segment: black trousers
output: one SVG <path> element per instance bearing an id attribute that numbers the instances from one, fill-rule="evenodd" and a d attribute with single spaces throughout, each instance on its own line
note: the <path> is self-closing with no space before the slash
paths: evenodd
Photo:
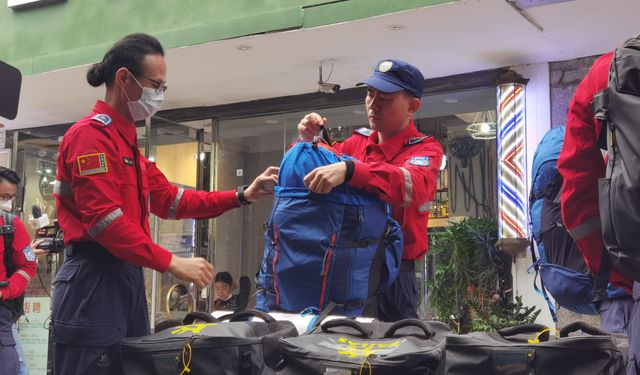
<path id="1" fill-rule="evenodd" d="M 12 330 L 13 318 L 13 314 L 11 310 L 0 303 L 0 374 L 5 375 L 17 375 L 19 372 L 19 357 L 15 345 L 15 341 Z"/>
<path id="2" fill-rule="evenodd" d="M 148 313 L 142 268 L 131 265 L 116 258 L 96 243 L 81 243 L 74 247 L 67 257 L 56 277 L 52 305 L 53 339 L 55 356 L 54 375 L 73 375 L 77 374 L 108 375 L 122 374 L 120 351 L 120 341 L 126 337 L 148 335 L 149 331 Z"/>
<path id="3" fill-rule="evenodd" d="M 413 261 L 403 260 L 403 264 L 397 278 L 390 288 L 378 296 L 378 319 L 384 321 L 391 322 L 409 318 L 418 318 L 417 311 L 419 289 L 416 280 Z"/>

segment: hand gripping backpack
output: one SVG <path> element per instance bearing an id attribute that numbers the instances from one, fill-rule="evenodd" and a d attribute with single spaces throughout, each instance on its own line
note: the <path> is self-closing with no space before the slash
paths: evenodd
<path id="1" fill-rule="evenodd" d="M 281 340 L 283 355 L 283 360 L 278 367 L 277 375 L 303 374 L 308 375 L 344 374 L 389 375 L 428 375 L 442 372 L 445 336 L 451 333 L 450 328 L 442 322 L 413 319 L 406 319 L 393 323 L 372 322 L 364 323 L 349 319 L 338 319 L 325 322 L 309 333 L 298 337 L 285 338 Z"/>
<path id="2" fill-rule="evenodd" d="M 183 325 L 175 326 L 147 336 L 127 338 L 121 342 L 121 351 L 124 374 L 139 375 L 215 374 L 242 375 L 275 375 L 275 368 L 282 358 L 279 338 L 297 336 L 297 330 L 290 321 L 276 321 L 266 313 L 252 310 L 245 310 L 234 314 L 230 314 L 218 320 L 207 314 L 188 314 Z M 245 321 L 253 317 L 257 317 L 265 321 Z M 205 321 L 196 322 L 194 318 Z"/>
<path id="3" fill-rule="evenodd" d="M 375 297 L 381 291 L 389 287 L 397 276 L 401 261 L 403 245 L 401 227 L 391 216 L 390 207 L 373 195 L 345 184 L 336 187 L 328 194 L 312 194 L 303 183 L 304 176 L 317 167 L 339 162 L 348 158 L 322 142 L 303 142 L 295 145 L 286 153 L 280 166 L 279 179 L 271 214 L 266 226 L 263 262 L 257 276 L 258 289 L 256 309 L 267 311 L 274 310 L 298 313 L 308 308 L 324 311 L 330 305 L 335 313 L 350 316 L 375 315 Z"/>

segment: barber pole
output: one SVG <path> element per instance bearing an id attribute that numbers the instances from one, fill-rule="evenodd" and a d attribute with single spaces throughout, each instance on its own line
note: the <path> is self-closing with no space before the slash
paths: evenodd
<path id="1" fill-rule="evenodd" d="M 498 129 L 497 143 L 498 155 L 499 229 L 499 238 L 527 238 L 529 234 L 527 222 L 528 214 L 526 155 L 526 127 L 525 104 L 525 85 L 521 83 L 502 83 L 497 86 L 497 104 Z"/>

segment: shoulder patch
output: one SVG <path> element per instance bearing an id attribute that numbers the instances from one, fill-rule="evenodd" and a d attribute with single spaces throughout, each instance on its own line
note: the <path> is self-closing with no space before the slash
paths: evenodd
<path id="1" fill-rule="evenodd" d="M 409 159 L 409 164 L 415 165 L 418 166 L 423 166 L 425 167 L 430 166 L 430 158 L 427 156 L 420 156 L 418 157 L 413 157 Z"/>
<path id="2" fill-rule="evenodd" d="M 112 121 L 112 120 L 108 115 L 104 114 L 97 114 L 92 117 L 91 116 L 91 120 L 94 120 L 104 125 L 105 127 L 110 125 Z"/>
<path id="3" fill-rule="evenodd" d="M 366 137 L 368 137 L 372 134 L 373 130 L 370 129 L 365 127 L 358 128 L 360 129 L 355 130 L 355 133 L 357 133 Z"/>
<path id="4" fill-rule="evenodd" d="M 77 157 L 78 166 L 79 170 L 79 174 L 83 176 L 109 172 L 108 171 L 106 156 L 104 153 L 96 153 L 94 154 L 83 155 Z"/>
<path id="5" fill-rule="evenodd" d="M 32 262 L 36 260 L 35 254 L 34 254 L 30 245 L 29 245 L 23 249 L 23 253 L 27 261 Z"/>
<path id="6" fill-rule="evenodd" d="M 421 143 L 424 139 L 428 138 L 428 136 L 424 136 L 422 137 L 416 137 L 410 138 L 407 142 L 408 145 L 412 145 L 414 144 Z"/>

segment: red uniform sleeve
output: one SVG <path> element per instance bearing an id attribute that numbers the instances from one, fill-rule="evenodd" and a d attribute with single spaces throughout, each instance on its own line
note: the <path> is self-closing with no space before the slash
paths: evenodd
<path id="1" fill-rule="evenodd" d="M 558 162 L 558 169 L 563 178 L 563 185 L 561 197 L 561 213 L 565 227 L 569 230 L 585 260 L 587 267 L 593 272 L 599 272 L 601 259 L 604 250 L 599 213 L 598 179 L 605 176 L 605 162 L 598 144 L 598 140 L 603 124 L 599 121 L 594 119 L 591 104 L 593 97 L 608 86 L 608 74 L 613 53 L 609 52 L 598 59 L 578 87 L 570 104 L 563 147 Z M 613 269 L 609 279 L 612 284 L 623 287 L 630 293 L 633 281 Z"/>
<path id="2" fill-rule="evenodd" d="M 107 134 L 93 125 L 85 126 L 69 143 L 63 155 L 65 168 L 70 171 L 71 187 L 76 210 L 83 216 L 82 224 L 84 230 L 116 257 L 132 264 L 151 268 L 164 273 L 172 258 L 172 254 L 167 250 L 152 242 L 150 236 L 146 234 L 139 223 L 135 223 L 121 213 L 124 204 L 135 204 L 135 202 L 122 202 L 120 182 L 117 169 L 120 164 L 118 152 Z M 105 154 L 108 172 L 92 174 L 81 174 L 79 170 L 78 156 Z"/>
<path id="3" fill-rule="evenodd" d="M 432 200 L 435 194 L 436 186 L 436 180 L 442 160 L 443 152 L 441 145 L 432 138 L 427 138 L 422 142 L 411 146 L 410 152 L 406 153 L 400 163 L 374 162 L 370 163 L 356 162 L 353 176 L 349 184 L 355 187 L 363 189 L 375 194 L 382 200 L 394 206 L 411 207 L 419 207 Z"/>
<path id="4" fill-rule="evenodd" d="M 216 217 L 227 211 L 240 205 L 237 198 L 235 190 L 220 192 L 209 192 L 178 188 L 170 183 L 164 175 L 153 162 L 146 160 L 147 173 L 147 177 L 149 184 L 151 207 L 152 213 L 164 219 L 174 219 L 191 218 L 202 219 Z"/>
<path id="5" fill-rule="evenodd" d="M 612 54 L 607 54 L 597 60 L 578 87 L 570 104 L 563 147 L 558 160 L 558 170 L 563 178 L 563 184 L 561 198 L 561 207 L 562 217 L 566 227 L 571 232 L 579 228 L 588 226 L 596 234 L 589 236 L 588 244 L 573 236 L 591 271 L 598 271 L 603 245 L 599 224 L 598 187 L 598 179 L 604 177 L 605 165 L 603 157 L 598 144 L 598 139 L 602 126 L 600 122 L 594 119 L 590 103 L 595 95 L 607 87 L 608 73 Z"/>
<path id="6" fill-rule="evenodd" d="M 36 273 L 36 260 L 31 248 L 29 236 L 23 223 L 16 217 L 13 224 L 15 229 L 14 236 L 12 243 L 13 251 L 13 262 L 16 266 L 15 272 L 8 278 L 9 286 L 0 289 L 3 295 L 2 299 L 12 299 L 17 297 L 24 292 Z M 4 240 L 0 237 L 0 241 Z"/>

